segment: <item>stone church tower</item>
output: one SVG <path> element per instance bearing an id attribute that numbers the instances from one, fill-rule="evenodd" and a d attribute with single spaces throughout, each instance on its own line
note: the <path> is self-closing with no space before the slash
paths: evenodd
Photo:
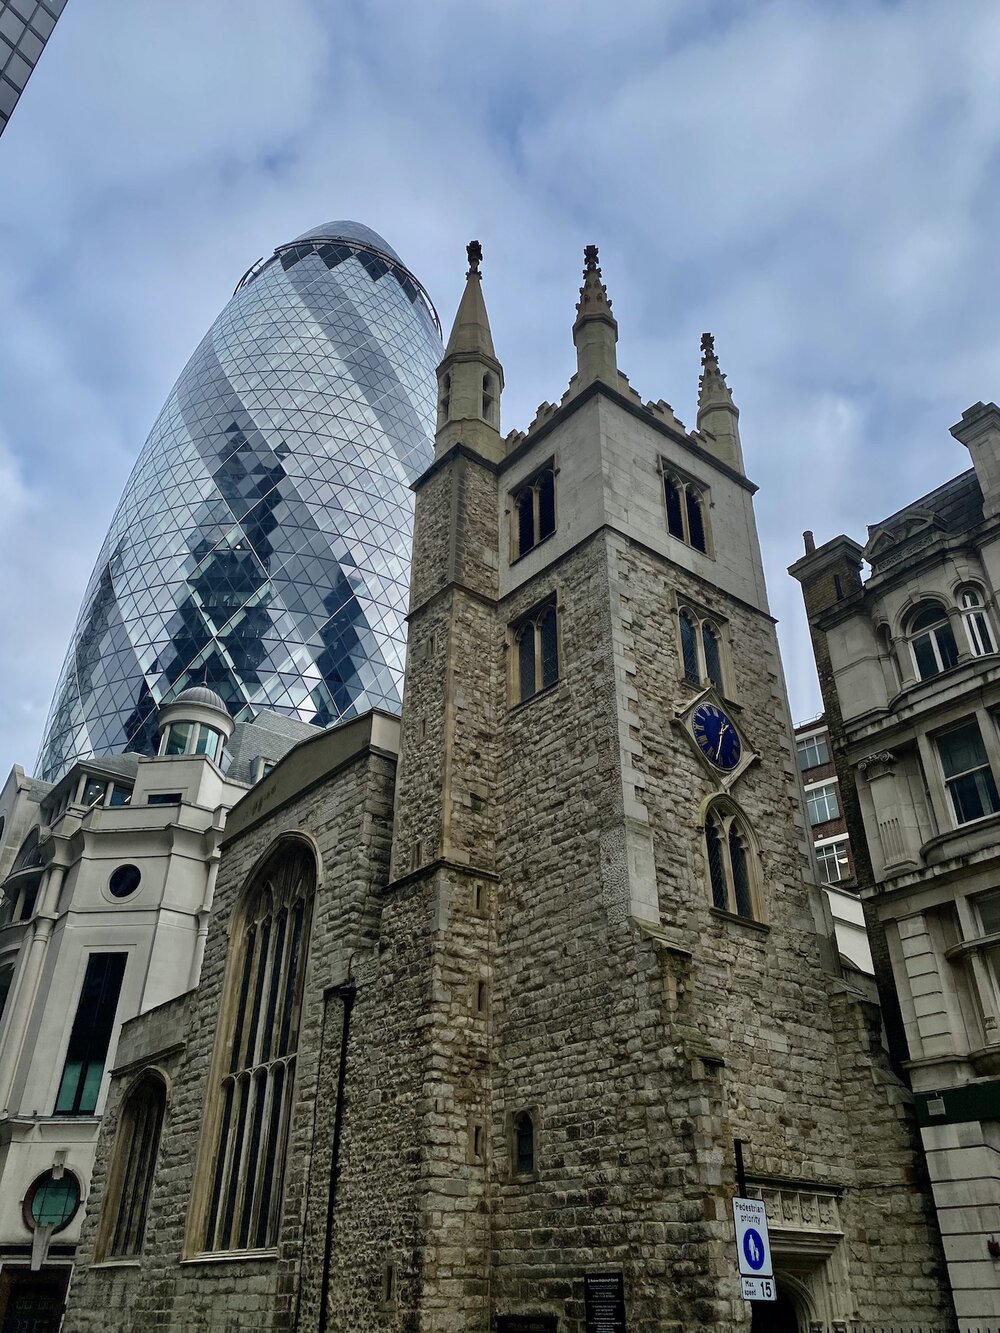
<path id="1" fill-rule="evenodd" d="M 122 1036 L 131 1078 L 151 1059 L 173 1081 L 142 1251 L 127 1274 L 84 1264 L 72 1292 L 67 1330 L 128 1327 L 225 1330 L 236 1301 L 242 1328 L 401 1333 L 584 1333 L 596 1288 L 623 1298 L 629 1330 L 750 1329 L 751 1309 L 740 1297 L 730 1205 L 737 1188 L 734 1140 L 742 1141 L 747 1192 L 767 1202 L 780 1301 L 753 1313 L 754 1330 L 802 1330 L 850 1319 L 950 1326 L 938 1238 L 917 1163 L 909 1094 L 887 1061 L 877 1006 L 842 977 L 822 894 L 813 883 L 785 693 L 732 396 L 706 334 L 696 430 L 688 432 L 666 402 L 643 403 L 616 366 L 617 327 L 594 248 L 589 246 L 573 335 L 579 366 L 559 404 L 543 404 L 526 433 L 499 434 L 503 372 L 493 347 L 475 242 L 464 294 L 440 370 L 436 460 L 417 483 L 406 692 L 397 768 L 388 720 L 372 714 L 294 752 L 230 815 L 202 984 L 177 1011 L 139 1018 Z M 284 1195 L 264 1247 L 240 1246 L 208 1186 L 227 1145 L 208 1069 L 228 1069 L 224 1033 L 244 898 L 289 838 L 315 848 L 316 869 Z M 85 1252 L 114 1209 L 115 1170 L 95 1181 Z M 114 1161 L 115 1113 L 107 1116 L 104 1160 Z"/>

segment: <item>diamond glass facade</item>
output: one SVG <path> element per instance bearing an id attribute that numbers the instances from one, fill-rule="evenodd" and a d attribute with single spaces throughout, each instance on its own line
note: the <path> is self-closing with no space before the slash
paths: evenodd
<path id="1" fill-rule="evenodd" d="M 36 772 L 53 782 L 79 757 L 154 748 L 158 704 L 193 684 L 207 684 L 221 695 L 238 721 L 264 708 L 325 726 L 377 706 L 398 712 L 402 682 L 412 520 L 411 481 L 432 462 L 436 396 L 435 367 L 443 354 L 437 317 L 418 282 L 379 235 L 356 223 L 336 222 L 307 233 L 251 269 L 186 366 L 153 428 L 121 499 L 89 584 L 49 715 Z"/>
<path id="2" fill-rule="evenodd" d="M 65 0 L 0 0 L 0 134 L 3 131 L 65 4 Z"/>

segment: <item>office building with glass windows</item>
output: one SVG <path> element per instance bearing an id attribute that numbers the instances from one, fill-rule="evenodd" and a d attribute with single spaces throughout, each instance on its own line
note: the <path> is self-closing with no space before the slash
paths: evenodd
<path id="1" fill-rule="evenodd" d="M 80 757 L 155 751 L 158 707 L 192 685 L 217 691 L 237 722 L 265 709 L 323 727 L 375 707 L 400 710 L 412 521 L 411 482 L 431 463 L 436 407 L 435 368 L 443 353 L 437 316 L 421 284 L 381 236 L 356 222 L 334 222 L 308 232 L 252 266 L 184 369 L 156 422 L 128 481 L 92 574 L 47 721 L 36 774 L 54 782 Z"/>
<path id="2" fill-rule="evenodd" d="M 0 0 L 0 134 L 2 134 L 65 4 L 65 0 Z"/>
<path id="3" fill-rule="evenodd" d="M 989 1246 L 1000 1220 L 1000 629 L 1000 407 L 977 402 L 950 431 L 969 452 L 973 466 L 869 528 L 864 545 L 843 534 L 817 547 L 807 532 L 805 553 L 791 571 L 803 586 L 831 741 L 828 766 L 807 789 L 817 814 L 832 816 L 831 798 L 846 817 L 856 878 L 865 907 L 885 1017 L 909 1073 L 961 1328 L 995 1325 L 1000 1317 L 1000 1274 Z M 799 728 L 800 755 L 813 737 Z M 832 827 L 814 824 L 814 835 Z"/>

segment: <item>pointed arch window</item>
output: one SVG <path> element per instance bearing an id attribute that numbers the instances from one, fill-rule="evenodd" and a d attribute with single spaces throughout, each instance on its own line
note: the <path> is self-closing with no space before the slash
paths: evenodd
<path id="1" fill-rule="evenodd" d="M 959 597 L 959 603 L 966 635 L 972 653 L 977 657 L 996 652 L 994 638 L 985 607 L 983 595 L 978 588 L 968 587 L 961 590 Z"/>
<path id="2" fill-rule="evenodd" d="M 662 470 L 668 534 L 703 553 L 710 554 L 707 513 L 709 500 L 708 489 L 704 484 L 681 473 L 673 467 L 664 464 Z"/>
<path id="3" fill-rule="evenodd" d="M 445 373 L 442 378 L 440 383 L 439 404 L 439 426 L 444 424 L 448 420 L 450 409 L 451 378 L 449 373 Z"/>
<path id="4" fill-rule="evenodd" d="M 725 798 L 712 802 L 705 820 L 705 850 L 712 904 L 716 909 L 751 920 L 759 920 L 759 872 L 753 837 L 745 819 L 731 800 Z"/>
<path id="5" fill-rule="evenodd" d="M 130 1258 L 141 1255 L 161 1135 L 167 1104 L 166 1084 L 158 1073 L 150 1071 L 142 1076 L 125 1098 L 116 1140 L 109 1184 L 97 1247 L 99 1258 Z"/>
<path id="6" fill-rule="evenodd" d="M 696 687 L 710 682 L 720 694 L 726 695 L 726 678 L 723 666 L 723 640 L 720 628 L 714 620 L 689 606 L 681 606 L 678 611 L 681 662 L 683 679 Z"/>
<path id="7" fill-rule="evenodd" d="M 557 609 L 554 601 L 548 601 L 512 626 L 513 641 L 516 649 L 516 674 L 514 685 L 515 703 L 523 702 L 557 682 L 559 678 L 559 645 Z"/>
<path id="8" fill-rule="evenodd" d="M 225 1025 L 219 1029 L 221 1076 L 216 1089 L 218 1128 L 214 1138 L 217 1145 L 204 1237 L 206 1252 L 269 1248 L 277 1244 L 290 1127 L 304 976 L 317 871 L 312 852 L 298 839 L 281 842 L 248 885 L 234 924 L 223 1011 Z"/>
<path id="9" fill-rule="evenodd" d="M 926 602 L 917 607 L 910 619 L 908 630 L 914 663 L 919 679 L 927 679 L 955 667 L 958 663 L 958 649 L 953 629 L 944 606 L 937 602 Z"/>
<path id="10" fill-rule="evenodd" d="M 514 514 L 512 559 L 518 559 L 552 534 L 556 527 L 555 496 L 555 473 L 554 462 L 550 461 L 513 492 L 513 510 Z"/>

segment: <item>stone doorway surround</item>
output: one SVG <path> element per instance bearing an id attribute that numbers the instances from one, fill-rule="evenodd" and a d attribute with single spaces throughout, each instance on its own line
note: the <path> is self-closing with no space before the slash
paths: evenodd
<path id="1" fill-rule="evenodd" d="M 850 1281 L 839 1210 L 840 1189 L 807 1182 L 787 1182 L 760 1179 L 748 1184 L 747 1195 L 765 1202 L 776 1282 L 795 1308 L 802 1333 L 817 1325 L 827 1326 L 850 1315 L 855 1307 Z"/>

